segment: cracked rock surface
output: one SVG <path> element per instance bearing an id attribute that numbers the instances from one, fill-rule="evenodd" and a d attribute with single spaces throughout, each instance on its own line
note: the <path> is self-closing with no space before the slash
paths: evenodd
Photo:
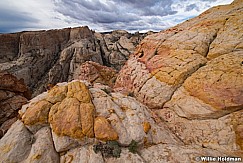
<path id="1" fill-rule="evenodd" d="M 74 77 L 75 79 L 84 80 L 85 80 L 93 84 L 98 83 L 99 83 L 113 87 L 116 79 L 117 77 L 117 73 L 118 73 L 115 69 L 105 66 L 103 66 L 97 63 L 90 61 L 86 61 L 88 62 L 83 63 L 79 68 L 80 71 L 75 74 Z"/>
<path id="2" fill-rule="evenodd" d="M 236 110 L 242 106 L 243 86 L 242 46 L 243 39 L 242 24 L 242 5 L 241 1 L 236 1 L 229 5 L 213 7 L 197 17 L 164 31 L 146 37 L 139 45 L 136 52 L 130 58 L 118 75 L 114 88 L 123 92 L 132 93 L 139 100 L 151 108 L 162 109 L 165 103 L 171 100 L 174 93 L 181 87 L 185 87 L 190 95 L 215 108 L 222 110 L 226 107 Z"/>
<path id="3" fill-rule="evenodd" d="M 242 152 L 238 143 L 242 143 L 241 138 L 242 126 L 240 126 L 242 121 L 242 112 L 239 111 L 216 120 L 199 120 L 191 121 L 180 117 L 168 109 L 163 109 L 158 113 L 153 112 L 146 106 L 139 102 L 133 97 L 116 92 L 105 92 L 100 84 L 98 88 L 78 80 L 67 83 L 60 83 L 47 92 L 45 92 L 34 98 L 19 111 L 21 119 L 14 123 L 7 133 L 0 141 L 0 162 L 81 162 L 85 161 L 90 162 L 149 162 L 164 161 L 193 160 L 200 154 L 214 156 L 221 155 L 240 156 Z M 104 143 L 108 141 L 114 141 L 118 142 L 121 152 L 118 157 L 105 157 L 102 152 L 94 152 L 94 145 L 100 142 Z M 131 152 L 128 147 L 133 140 L 138 143 L 138 150 L 135 152 Z M 196 132 L 198 134 L 190 134 L 190 138 L 187 134 Z M 52 92 L 58 92 L 63 95 L 55 94 Z M 164 121 L 157 117 L 164 117 Z M 190 128 L 188 124 L 197 128 Z M 227 124 L 231 123 L 233 128 Z M 197 139 L 199 135 L 201 139 Z M 102 87 L 107 88 L 107 86 Z"/>
<path id="4" fill-rule="evenodd" d="M 233 2 L 231 5 L 218 6 L 208 10 L 197 17 L 187 21 L 174 27 L 156 34 L 148 36 L 141 42 L 133 56 L 132 55 L 125 65 L 119 73 L 115 85 L 115 90 L 127 94 L 132 94 L 136 99 L 149 107 L 156 116 L 159 123 L 166 124 L 175 135 L 187 145 L 198 145 L 202 147 L 219 150 L 238 151 L 242 152 L 242 126 L 243 122 L 242 118 L 243 100 L 243 53 L 242 44 L 243 40 L 242 23 L 243 4 L 241 0 Z"/>

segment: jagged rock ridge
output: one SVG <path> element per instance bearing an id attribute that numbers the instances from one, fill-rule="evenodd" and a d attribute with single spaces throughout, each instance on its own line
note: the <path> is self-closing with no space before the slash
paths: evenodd
<path id="1" fill-rule="evenodd" d="M 129 55 L 134 52 L 136 45 L 148 34 L 138 34 L 140 33 L 131 34 L 125 31 L 119 30 L 108 33 L 100 34 L 102 33 L 96 33 L 87 27 L 79 27 L 77 28 L 69 28 L 58 30 L 54 30 L 30 32 L 23 32 L 12 34 L 0 34 L 0 42 L 2 42 L 0 46 L 0 71 L 7 71 L 19 78 L 23 78 L 26 83 L 34 93 L 32 94 L 35 96 L 44 91 L 47 83 L 51 84 L 55 84 L 59 82 L 70 81 L 74 79 L 73 75 L 77 72 L 79 66 L 86 61 L 93 61 L 103 65 L 107 65 L 119 70 L 128 58 Z"/>

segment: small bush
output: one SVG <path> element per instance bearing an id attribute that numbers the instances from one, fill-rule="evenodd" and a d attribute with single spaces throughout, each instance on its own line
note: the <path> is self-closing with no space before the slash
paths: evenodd
<path id="1" fill-rule="evenodd" d="M 120 157 L 121 149 L 121 148 L 118 142 L 116 141 L 107 141 L 106 144 L 100 143 L 96 145 L 93 146 L 93 149 L 95 153 L 101 152 L 101 154 L 105 157 L 114 157 L 118 158 Z"/>
<path id="2" fill-rule="evenodd" d="M 130 152 L 136 154 L 134 153 L 138 153 L 138 142 L 137 142 L 134 140 L 132 140 L 128 147 L 128 148 Z"/>
<path id="3" fill-rule="evenodd" d="M 95 153 L 101 152 L 102 156 L 107 158 L 108 157 L 114 157 L 119 158 L 121 153 L 121 145 L 116 141 L 106 141 L 108 142 L 104 143 L 99 142 L 98 144 L 94 145 L 93 144 L 93 149 Z M 139 143 L 134 140 L 132 140 L 130 144 L 127 146 L 122 146 L 128 148 L 129 152 L 133 153 L 135 153 L 133 154 L 138 153 L 138 148 L 139 148 L 138 144 Z"/>

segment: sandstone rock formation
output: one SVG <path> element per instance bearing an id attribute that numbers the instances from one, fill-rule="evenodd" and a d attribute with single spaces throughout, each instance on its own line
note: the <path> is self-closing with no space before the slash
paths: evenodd
<path id="1" fill-rule="evenodd" d="M 134 54 L 127 62 L 120 72 L 116 81 L 115 86 L 116 90 L 129 94 L 133 94 L 138 100 L 153 110 L 158 119 L 169 126 L 170 130 L 174 133 L 187 145 L 198 145 L 206 148 L 233 151 L 242 151 L 243 97 L 243 47 L 242 49 L 243 35 L 242 25 L 243 23 L 242 11 L 243 4 L 241 0 L 238 0 L 229 5 L 214 7 L 194 18 L 167 30 L 161 32 L 147 37 L 143 40 Z"/>
<path id="2" fill-rule="evenodd" d="M 149 32 L 142 34 L 139 33 L 131 34 L 126 31 L 122 30 L 115 30 L 115 31 L 99 34 L 101 33 L 95 33 L 95 35 L 99 42 L 101 46 L 101 50 L 104 58 L 105 65 L 112 67 L 118 70 L 120 70 L 127 60 L 130 55 L 131 54 L 135 51 L 135 47 L 141 42 L 144 37 L 148 35 L 153 34 L 153 32 Z"/>
<path id="3" fill-rule="evenodd" d="M 217 98 L 221 95 L 221 103 L 228 98 L 226 94 L 230 95 L 235 93 L 231 104 L 226 104 L 228 107 L 242 104 L 242 77 L 242 38 L 243 32 L 241 27 L 242 25 L 242 5 L 241 1 L 236 1 L 229 5 L 215 7 L 205 12 L 197 17 L 187 21 L 174 27 L 156 34 L 148 36 L 142 41 L 137 50 L 121 71 L 116 82 L 116 87 L 125 89 L 123 91 L 133 92 L 138 99 L 151 108 L 162 108 L 165 103 L 170 100 L 175 91 L 182 86 L 186 86 L 192 95 L 198 97 L 207 103 L 211 100 L 208 98 Z M 237 80 L 235 85 L 227 79 L 232 77 L 232 81 Z M 189 86 L 192 82 L 198 82 L 193 85 Z M 215 97 L 208 97 L 205 99 L 208 94 Z M 217 104 L 217 107 L 223 107 L 221 104 Z M 204 79 L 204 83 L 200 82 Z M 220 94 L 224 92 L 224 95 Z"/>
<path id="4" fill-rule="evenodd" d="M 234 152 L 231 147 L 226 145 L 226 149 L 221 148 L 217 149 L 212 149 L 209 145 L 206 149 L 197 144 L 187 144 L 175 134 L 163 123 L 158 123 L 152 112 L 144 105 L 138 102 L 135 98 L 119 93 L 112 93 L 108 94 L 101 89 L 89 86 L 80 81 L 76 80 L 69 83 L 60 83 L 47 92 L 43 93 L 31 100 L 28 104 L 24 105 L 20 111 L 21 120 L 17 121 L 0 141 L 0 162 L 81 162 L 85 161 L 90 162 L 155 162 L 168 161 L 175 162 L 195 160 L 196 156 L 206 155 L 215 156 L 221 155 L 240 156 L 242 152 Z M 106 157 L 104 153 L 95 151 L 93 146 L 99 142 L 106 142 L 109 141 L 114 141 L 118 143 L 119 152 L 117 157 Z M 132 142 L 136 142 L 139 147 L 133 152 L 129 146 Z M 232 142 L 232 148 L 237 148 L 235 142 Z M 221 137 L 222 141 L 229 138 Z M 232 150 L 230 153 L 227 148 Z M 230 134 L 234 134 L 231 130 Z"/>
<path id="5" fill-rule="evenodd" d="M 99 83 L 113 87 L 116 79 L 117 77 L 117 72 L 116 70 L 109 67 L 103 66 L 97 63 L 90 61 L 88 61 L 84 63 L 79 67 L 79 72 L 78 70 L 75 72 L 78 72 L 74 74 L 74 78 L 77 79 L 81 80 L 85 80 L 93 84 L 95 83 Z"/>
<path id="6" fill-rule="evenodd" d="M 11 125 L 13 123 L 17 120 L 16 118 L 18 114 L 18 110 L 21 109 L 22 105 L 26 104 L 28 99 L 30 99 L 31 95 L 31 94 L 26 85 L 24 84 L 23 80 L 19 80 L 14 76 L 10 74 L 5 72 L 1 72 L 0 75 L 0 136 L 1 138 L 5 132 L 6 134 L 6 132 Z"/>
<path id="7" fill-rule="evenodd" d="M 14 124 L 0 141 L 0 162 L 111 162 L 199 162 L 200 156 L 225 157 L 239 157 L 242 162 L 243 150 L 243 52 L 242 46 L 243 38 L 242 24 L 243 20 L 243 5 L 242 0 L 236 0 L 230 5 L 220 6 L 210 9 L 199 16 L 170 29 L 146 37 L 140 44 L 137 50 L 129 59 L 121 70 L 115 83 L 115 89 L 101 84 L 78 80 L 70 82 L 59 83 L 47 92 L 41 94 L 29 101 L 19 112 L 21 119 Z M 88 62 L 83 65 L 84 73 L 92 69 L 104 68 L 92 62 Z M 82 75 L 80 67 L 76 73 Z M 103 75 L 97 73 L 97 79 Z"/>
<path id="8" fill-rule="evenodd" d="M 109 33 L 96 33 L 87 27 L 79 27 L 77 28 L 69 28 L 58 30 L 54 30 L 30 32 L 23 32 L 12 34 L 0 34 L 0 71 L 7 71 L 19 78 L 23 78 L 25 82 L 33 92 L 33 96 L 35 96 L 46 90 L 47 84 L 55 84 L 59 82 L 64 82 L 74 80 L 74 74 L 78 73 L 80 65 L 86 61 L 92 61 L 100 64 L 110 66 L 119 70 L 125 62 L 130 54 L 134 52 L 135 46 L 148 34 L 131 34 L 125 31 L 116 31 Z"/>

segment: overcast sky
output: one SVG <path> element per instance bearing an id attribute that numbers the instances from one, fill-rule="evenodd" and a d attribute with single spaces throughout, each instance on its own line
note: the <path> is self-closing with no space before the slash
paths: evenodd
<path id="1" fill-rule="evenodd" d="M 99 32 L 119 29 L 123 29 L 132 32 L 139 31 L 143 32 L 148 30 L 159 31 L 175 25 L 188 19 L 196 16 L 213 6 L 231 3 L 234 0 L 0 0 L 0 33 L 18 32 L 19 31 L 49 29 L 82 26 L 88 26 L 92 29 Z"/>

